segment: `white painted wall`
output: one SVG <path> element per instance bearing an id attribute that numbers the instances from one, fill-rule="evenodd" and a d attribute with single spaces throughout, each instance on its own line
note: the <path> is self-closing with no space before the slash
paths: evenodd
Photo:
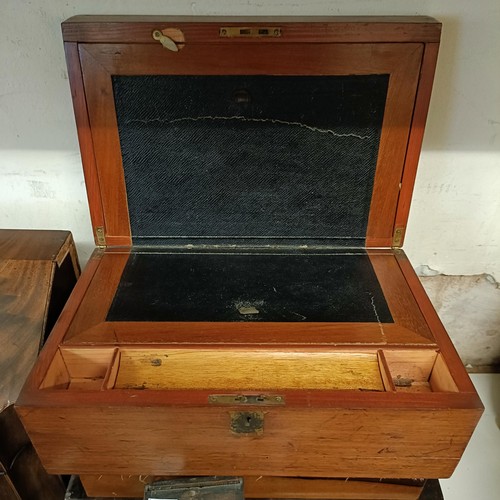
<path id="1" fill-rule="evenodd" d="M 187 2 L 183 0 L 118 1 L 104 0 L 0 0 L 0 228 L 58 228 L 71 230 L 77 242 L 81 260 L 85 262 L 94 246 L 80 161 L 59 25 L 67 17 L 78 14 L 183 14 L 210 15 L 430 15 L 442 20 L 444 27 L 440 58 L 405 248 L 415 266 L 426 265 L 448 274 L 488 273 L 500 280 L 500 87 L 500 2 L 496 0 L 451 0 L 414 2 L 409 0 L 311 0 L 304 2 L 293 0 L 212 0 Z"/>

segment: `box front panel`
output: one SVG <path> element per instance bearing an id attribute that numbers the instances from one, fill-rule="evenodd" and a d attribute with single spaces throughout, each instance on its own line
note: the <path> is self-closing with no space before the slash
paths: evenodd
<path id="1" fill-rule="evenodd" d="M 289 409 L 268 407 L 186 408 L 142 408 L 126 406 L 121 408 L 111 407 L 49 408 L 26 409 L 24 419 L 33 431 L 33 441 L 49 472 L 89 474 L 105 472 L 109 474 L 195 475 L 254 475 L 322 477 L 447 477 L 452 473 L 479 417 L 479 410 L 357 409 Z M 252 418 L 255 413 L 262 413 L 263 424 L 261 432 L 237 433 L 231 422 L 239 411 L 246 418 Z M 54 440 L 54 421 L 58 421 L 58 438 Z"/>

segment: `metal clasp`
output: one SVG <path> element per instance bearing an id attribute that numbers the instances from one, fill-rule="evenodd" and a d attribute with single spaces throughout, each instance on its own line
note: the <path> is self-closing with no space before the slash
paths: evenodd
<path id="1" fill-rule="evenodd" d="M 230 38 L 235 37 L 280 37 L 282 33 L 282 29 L 280 27 L 258 26 L 256 27 L 221 27 L 219 31 L 220 37 L 226 37 Z"/>
<path id="2" fill-rule="evenodd" d="M 207 398 L 210 404 L 227 405 L 285 405 L 285 398 L 280 395 L 262 395 L 226 394 L 220 395 L 211 395 Z"/>
<path id="3" fill-rule="evenodd" d="M 152 34 L 152 38 L 160 42 L 164 48 L 174 52 L 177 52 L 182 49 L 185 45 L 185 38 L 184 34 L 179 28 L 168 27 L 163 29 L 157 29 L 153 30 Z"/>

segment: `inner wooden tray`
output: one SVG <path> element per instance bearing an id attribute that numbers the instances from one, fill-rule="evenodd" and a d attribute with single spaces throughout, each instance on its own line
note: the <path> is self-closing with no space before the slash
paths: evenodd
<path id="1" fill-rule="evenodd" d="M 240 393 L 244 391 L 258 392 L 292 390 L 341 390 L 385 392 L 459 392 L 441 354 L 433 349 L 377 350 L 367 350 L 363 352 L 335 351 L 331 349 L 250 349 L 182 349 L 159 347 L 110 348 L 64 347 L 58 350 L 40 386 L 41 389 L 55 389 L 71 391 L 112 390 L 208 390 Z M 208 402 L 218 402 L 212 395 Z"/>

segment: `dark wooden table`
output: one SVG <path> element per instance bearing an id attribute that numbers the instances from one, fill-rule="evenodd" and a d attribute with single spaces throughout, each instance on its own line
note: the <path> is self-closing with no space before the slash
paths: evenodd
<path id="1" fill-rule="evenodd" d="M 2 500 L 18 499 L 42 500 L 63 499 L 65 488 L 59 477 L 48 475 L 43 468 L 15 411 L 14 405 L 27 376 L 33 366 L 45 339 L 58 317 L 80 273 L 76 250 L 71 233 L 66 231 L 0 230 L 0 496 Z"/>

